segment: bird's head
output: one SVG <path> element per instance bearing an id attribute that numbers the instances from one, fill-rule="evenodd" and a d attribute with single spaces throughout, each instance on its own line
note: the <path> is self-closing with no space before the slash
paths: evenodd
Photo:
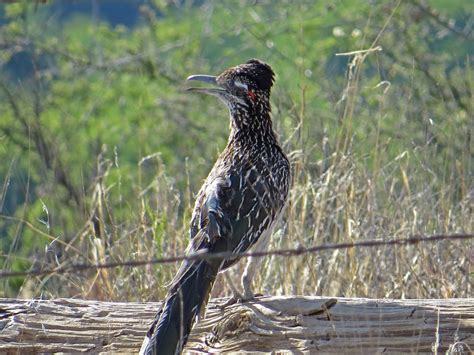
<path id="1" fill-rule="evenodd" d="M 204 75 L 193 75 L 188 77 L 187 80 L 202 81 L 213 85 L 213 87 L 188 88 L 189 91 L 198 92 L 213 95 L 224 101 L 231 111 L 238 111 L 243 110 L 253 111 L 257 109 L 269 110 L 269 97 L 275 74 L 269 65 L 257 59 L 251 59 L 245 63 L 228 69 L 218 76 Z"/>

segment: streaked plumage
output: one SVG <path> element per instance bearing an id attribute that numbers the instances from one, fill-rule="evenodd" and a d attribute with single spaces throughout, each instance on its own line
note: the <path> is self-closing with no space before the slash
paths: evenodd
<path id="1" fill-rule="evenodd" d="M 206 251 L 210 253 L 232 251 L 237 253 L 247 251 L 264 235 L 269 233 L 282 211 L 288 196 L 290 173 L 289 163 L 278 142 L 277 137 L 273 130 L 270 112 L 270 92 L 274 78 L 274 74 L 270 66 L 258 60 L 251 60 L 246 63 L 229 69 L 217 77 L 198 75 L 189 77 L 188 80 L 198 80 L 214 84 L 216 88 L 193 88 L 189 90 L 210 94 L 218 97 L 228 106 L 231 116 L 231 130 L 227 146 L 219 157 L 198 194 L 193 212 L 190 230 L 191 242 L 186 253 Z M 226 259 L 213 259 L 197 261 L 184 261 L 174 279 L 167 296 L 150 329 L 142 347 L 143 354 L 176 354 L 181 352 L 197 316 L 203 311 L 218 272 L 226 269 L 238 261 L 238 257 Z"/>

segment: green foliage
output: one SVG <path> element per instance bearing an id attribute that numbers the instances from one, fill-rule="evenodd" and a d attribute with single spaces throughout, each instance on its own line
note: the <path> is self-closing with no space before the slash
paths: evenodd
<path id="1" fill-rule="evenodd" d="M 260 1 L 253 4 L 240 1 L 208 1 L 178 6 L 162 0 L 140 6 L 142 21 L 131 29 L 79 14 L 60 22 L 53 5 L 3 4 L 4 21 L 0 26 L 0 182 L 0 239 L 4 270 L 22 270 L 74 261 L 82 262 L 113 261 L 182 253 L 187 243 L 187 228 L 194 195 L 226 141 L 228 122 L 226 109 L 210 98 L 186 94 L 186 76 L 196 73 L 216 73 L 256 56 L 270 63 L 278 75 L 273 97 L 274 122 L 293 161 L 294 175 L 293 207 L 286 218 L 285 234 L 300 236 L 277 246 L 308 245 L 374 236 L 473 231 L 466 200 L 472 192 L 472 94 L 474 86 L 472 67 L 472 29 L 468 31 L 469 1 L 434 1 L 431 8 L 420 1 L 382 2 Z M 119 270 L 35 280 L 22 288 L 22 279 L 3 281 L 4 295 L 45 293 L 54 296 L 80 293 L 84 296 L 124 299 L 157 297 L 155 289 L 172 275 L 172 269 L 159 265 L 145 270 Z M 340 53 L 379 47 L 383 49 L 365 54 L 336 56 Z M 408 288 L 407 295 L 422 297 L 433 293 Z M 325 292 L 324 281 L 319 281 L 316 292 Z M 360 227 L 348 233 L 348 222 Z M 338 292 L 348 293 L 342 281 Z M 361 286 L 359 295 L 371 294 Z M 349 261 L 347 275 L 355 271 Z M 456 294 L 448 290 L 434 296 Z M 387 261 L 395 255 L 386 252 Z M 411 251 L 402 257 L 413 258 Z"/>

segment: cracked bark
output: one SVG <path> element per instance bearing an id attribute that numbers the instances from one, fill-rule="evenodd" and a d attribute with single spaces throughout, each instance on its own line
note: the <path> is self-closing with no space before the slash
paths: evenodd
<path id="1" fill-rule="evenodd" d="M 198 322 L 191 335 L 186 349 L 187 353 L 232 352 L 238 351 L 259 352 L 321 352 L 348 353 L 401 352 L 430 353 L 434 351 L 459 351 L 456 353 L 470 353 L 470 349 L 474 349 L 474 299 L 418 300 L 407 300 L 336 298 L 290 296 L 286 297 L 263 297 L 254 302 L 222 307 L 226 299 L 214 299 L 209 303 L 206 316 Z M 136 353 L 159 304 L 155 303 L 121 303 L 71 299 L 39 300 L 0 299 L 0 354 L 74 352 Z"/>

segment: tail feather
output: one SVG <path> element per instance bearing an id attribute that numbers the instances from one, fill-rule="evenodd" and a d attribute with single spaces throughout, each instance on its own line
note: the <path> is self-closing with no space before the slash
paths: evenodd
<path id="1" fill-rule="evenodd" d="M 140 353 L 148 355 L 155 354 L 179 354 L 185 345 L 194 322 L 206 305 L 214 282 L 218 271 L 218 267 L 212 265 L 203 259 L 199 261 L 193 261 L 181 268 L 174 280 L 162 307 L 156 316 L 154 321 L 142 345 Z"/>

